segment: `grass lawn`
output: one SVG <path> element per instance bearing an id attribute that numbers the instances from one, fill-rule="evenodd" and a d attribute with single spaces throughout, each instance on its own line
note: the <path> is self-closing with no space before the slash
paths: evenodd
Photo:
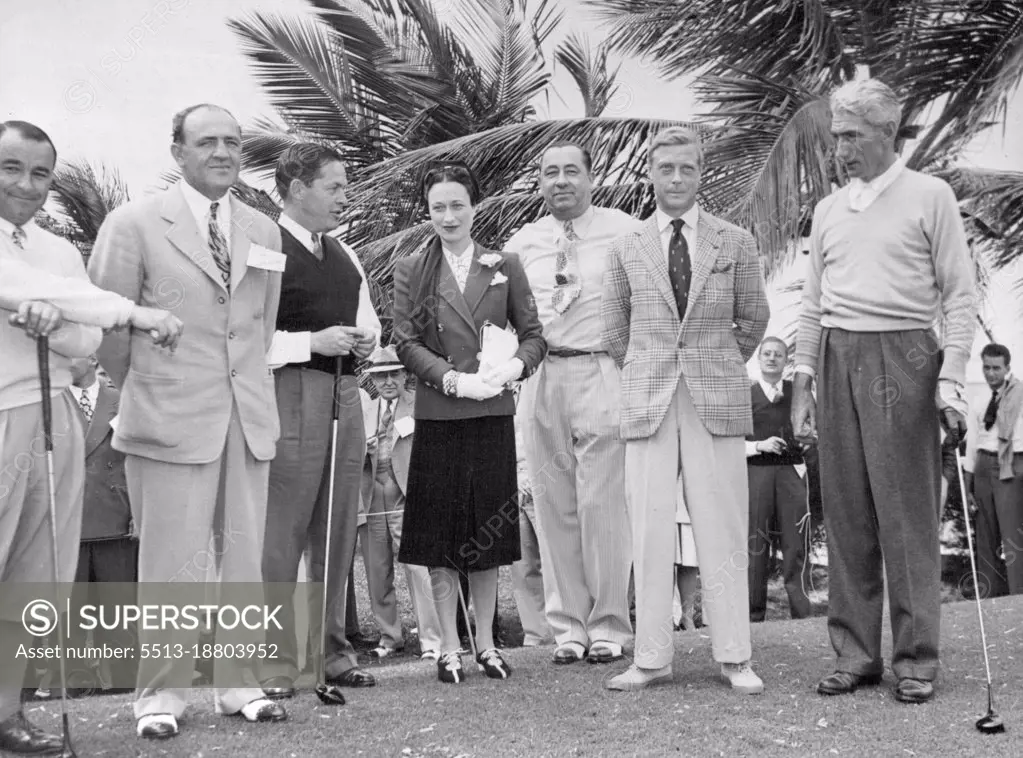
<path id="1" fill-rule="evenodd" d="M 471 757 L 546 756 L 1018 756 L 1023 754 L 1020 683 L 1023 678 L 1023 597 L 984 601 L 997 708 L 1009 731 L 1003 736 L 984 736 L 974 731 L 973 722 L 986 711 L 983 662 L 974 603 L 956 602 L 943 605 L 943 672 L 935 700 L 923 706 L 907 706 L 894 701 L 890 672 L 883 685 L 840 698 L 821 698 L 812 690 L 819 676 L 831 670 L 832 655 L 823 617 L 753 625 L 754 663 L 768 690 L 760 697 L 734 696 L 718 678 L 705 630 L 676 633 L 675 685 L 633 694 L 605 691 L 603 681 L 624 668 L 624 664 L 557 667 L 550 662 L 551 648 L 509 650 L 514 676 L 506 682 L 488 681 L 466 657 L 467 682 L 456 686 L 437 683 L 435 666 L 409 655 L 369 666 L 379 681 L 375 689 L 350 690 L 349 704 L 339 709 L 322 706 L 312 693 L 304 692 L 288 704 L 290 721 L 280 726 L 254 725 L 214 715 L 211 690 L 199 691 L 177 738 L 167 743 L 146 743 L 135 738 L 130 696 L 95 697 L 71 702 L 71 720 L 78 756 L 284 757 L 343 756 Z M 510 599 L 510 580 L 502 576 L 501 615 L 507 638 L 522 638 Z M 59 729 L 59 704 L 28 705 L 30 719 L 53 730 Z M 364 631 L 370 616 L 363 588 L 359 596 Z M 785 616 L 775 596 L 769 617 Z M 885 650 L 891 648 L 886 625 Z"/>

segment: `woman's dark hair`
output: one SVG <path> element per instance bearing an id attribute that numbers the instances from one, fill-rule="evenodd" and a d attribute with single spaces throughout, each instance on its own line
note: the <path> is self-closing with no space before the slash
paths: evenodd
<path id="1" fill-rule="evenodd" d="M 445 182 L 453 182 L 461 184 L 466 188 L 470 201 L 473 206 L 478 204 L 480 197 L 480 192 L 478 180 L 467 164 L 459 161 L 447 161 L 434 164 L 427 170 L 422 183 L 422 195 L 424 203 L 428 203 L 428 194 L 430 189 L 437 184 Z"/>

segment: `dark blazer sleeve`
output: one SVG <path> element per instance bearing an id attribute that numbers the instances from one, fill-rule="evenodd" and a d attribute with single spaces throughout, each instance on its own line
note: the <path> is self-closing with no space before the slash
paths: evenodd
<path id="1" fill-rule="evenodd" d="M 422 254 L 399 260 L 394 271 L 393 339 L 400 360 L 419 380 L 439 389 L 443 387 L 443 375 L 455 368 L 452 364 L 427 346 L 424 341 L 424 330 L 428 314 L 414 313 L 411 293 L 413 278 L 419 275 L 421 268 Z"/>
<path id="2" fill-rule="evenodd" d="M 547 344 L 542 334 L 543 329 L 539 319 L 536 304 L 524 268 L 518 255 L 513 253 L 504 253 L 506 260 L 503 268 L 508 278 L 508 317 L 516 331 L 519 341 L 519 347 L 515 355 L 522 360 L 524 365 L 523 376 L 531 376 L 546 356 Z"/>

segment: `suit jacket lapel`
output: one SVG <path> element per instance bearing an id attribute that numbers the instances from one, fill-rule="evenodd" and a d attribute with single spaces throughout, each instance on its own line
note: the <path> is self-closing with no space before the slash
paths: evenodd
<path id="1" fill-rule="evenodd" d="M 251 210 L 231 195 L 230 198 L 232 219 L 230 241 L 231 267 L 231 290 L 235 290 L 247 271 L 247 262 L 251 245 L 247 232 L 252 223 Z"/>
<path id="2" fill-rule="evenodd" d="M 649 218 L 644 229 L 639 242 L 639 247 L 653 275 L 652 279 L 656 287 L 665 299 L 674 314 L 679 318 L 677 302 L 671 284 L 666 257 L 661 244 L 660 233 L 657 224 L 656 214 Z"/>
<path id="3" fill-rule="evenodd" d="M 485 266 L 479 263 L 480 255 L 490 252 L 474 242 L 473 259 L 467 280 L 464 297 L 470 312 L 474 313 L 487 290 L 497 269 L 497 265 L 491 266 Z"/>
<path id="4" fill-rule="evenodd" d="M 198 228 L 196 220 L 183 195 L 180 187 L 176 185 L 167 191 L 161 211 L 163 218 L 172 224 L 166 233 L 169 241 L 180 251 L 191 260 L 216 283 L 226 290 L 222 276 Z"/>
<path id="5" fill-rule="evenodd" d="M 96 449 L 106 436 L 110 428 L 110 421 L 115 416 L 114 393 L 100 380 L 98 395 L 92 419 L 88 426 L 85 442 L 85 456 L 89 455 Z"/>
<path id="6" fill-rule="evenodd" d="M 706 283 L 717 256 L 719 245 L 720 229 L 717 220 L 700 210 L 698 221 L 696 250 L 692 260 L 692 276 L 688 300 L 687 315 L 692 312 L 692 305 L 699 296 Z"/>
<path id="7" fill-rule="evenodd" d="M 470 327 L 472 332 L 476 333 L 476 326 L 471 312 L 455 278 L 454 274 L 447 262 L 442 250 L 437 250 L 441 257 L 441 265 L 438 283 L 439 295 L 448 302 L 459 315 Z M 439 248 L 440 244 L 439 239 L 435 239 L 433 243 Z M 469 282 L 473 278 L 470 271 Z"/>

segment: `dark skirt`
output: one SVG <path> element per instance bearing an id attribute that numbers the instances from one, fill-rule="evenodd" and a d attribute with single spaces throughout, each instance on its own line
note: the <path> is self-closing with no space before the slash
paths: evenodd
<path id="1" fill-rule="evenodd" d="M 520 559 L 519 513 L 515 437 L 512 415 L 452 420 L 417 420 L 411 455 L 399 558 L 401 563 L 454 569 L 462 572 L 480 571 L 511 564 Z"/>

